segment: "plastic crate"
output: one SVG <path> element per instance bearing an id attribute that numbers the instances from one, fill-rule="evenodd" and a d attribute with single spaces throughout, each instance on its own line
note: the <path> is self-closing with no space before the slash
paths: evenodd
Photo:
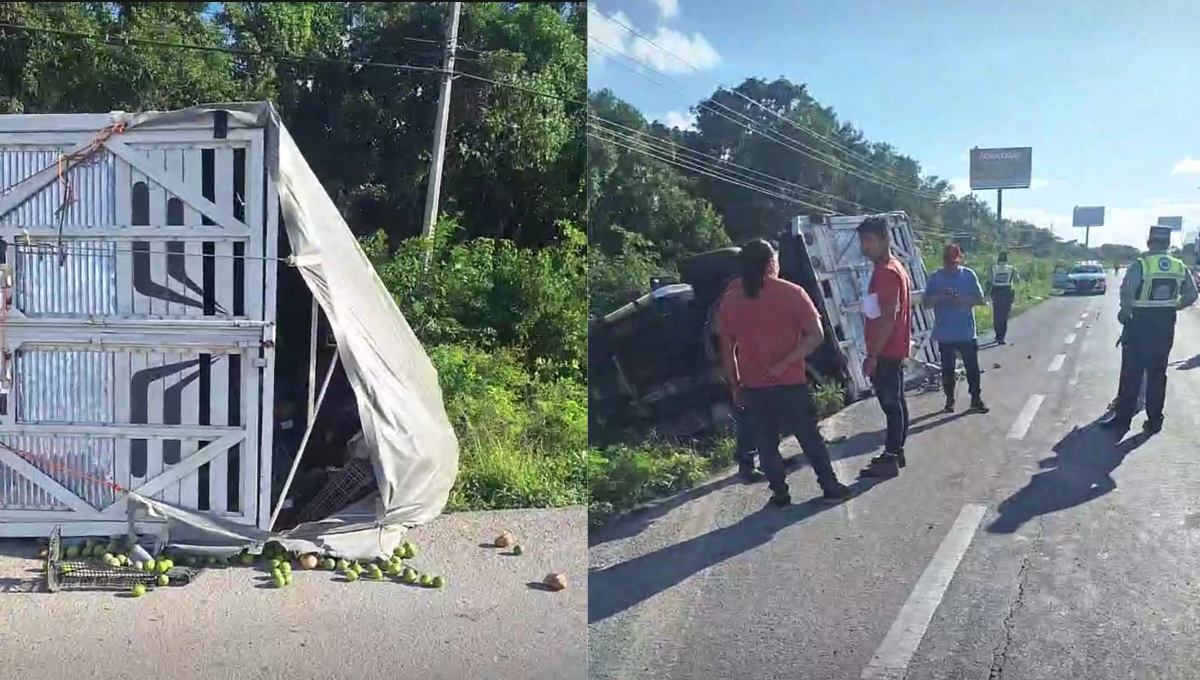
<path id="1" fill-rule="evenodd" d="M 322 489 L 296 516 L 296 523 L 301 524 L 325 519 L 367 495 L 375 481 L 373 464 L 368 460 L 352 459 L 347 465 L 333 474 Z"/>

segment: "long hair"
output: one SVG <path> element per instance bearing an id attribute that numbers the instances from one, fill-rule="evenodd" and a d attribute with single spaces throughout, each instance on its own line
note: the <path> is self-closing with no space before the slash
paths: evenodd
<path id="1" fill-rule="evenodd" d="M 744 292 L 747 298 L 756 298 L 763 288 L 769 266 L 776 254 L 774 247 L 764 239 L 756 239 L 747 243 L 742 247 L 739 258 L 740 272 Z"/>

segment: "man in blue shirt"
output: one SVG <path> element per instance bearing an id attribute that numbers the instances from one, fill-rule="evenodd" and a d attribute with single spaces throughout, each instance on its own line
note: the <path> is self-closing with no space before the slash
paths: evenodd
<path id="1" fill-rule="evenodd" d="M 923 303 L 934 310 L 936 316 L 931 340 L 937 342 L 941 359 L 942 379 L 946 400 L 944 411 L 948 413 L 955 411 L 956 368 L 958 356 L 962 357 L 971 400 L 969 412 L 985 413 L 989 410 L 981 400 L 980 375 L 974 307 L 985 304 L 983 291 L 976 273 L 963 265 L 961 249 L 955 243 L 945 247 L 943 255 L 943 268 L 932 273 L 927 280 Z"/>

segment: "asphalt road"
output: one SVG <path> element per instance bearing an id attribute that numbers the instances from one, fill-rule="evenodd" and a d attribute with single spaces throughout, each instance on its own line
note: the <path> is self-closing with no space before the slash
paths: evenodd
<path id="1" fill-rule="evenodd" d="M 426 680 L 583 680 L 586 670 L 585 508 L 451 514 L 409 533 L 420 550 L 416 567 L 446 576 L 444 590 L 419 589 L 389 581 L 348 583 L 327 571 L 296 572 L 294 585 L 281 590 L 265 585 L 265 575 L 247 567 L 205 571 L 194 584 L 151 591 L 140 599 L 104 592 L 35 592 L 41 584 L 31 546 L 0 543 L 0 677 L 28 680 L 162 678 L 182 680 L 346 678 L 356 680 L 407 678 Z M 526 550 L 520 557 L 480 545 L 506 530 L 513 532 Z M 570 587 L 559 593 L 532 587 L 549 572 L 566 573 Z"/>
<path id="2" fill-rule="evenodd" d="M 1115 283 L 1105 297 L 1051 299 L 1012 321 L 1008 346 L 987 348 L 981 355 L 987 415 L 940 414 L 940 394 L 911 397 L 914 426 L 908 444 L 908 466 L 899 478 L 874 484 L 845 505 L 829 508 L 817 504 L 815 479 L 805 466 L 791 472 L 795 508 L 765 510 L 767 489 L 724 478 L 594 535 L 589 550 L 589 677 L 597 680 L 824 679 L 870 678 L 1028 680 L 1200 678 L 1200 450 L 1199 446 L 1200 358 L 1200 309 L 1181 313 L 1169 381 L 1165 431 L 1151 438 L 1134 433 L 1119 444 L 1093 425 L 1116 392 L 1119 357 Z M 837 463 L 847 483 L 882 443 L 883 416 L 872 400 L 854 405 L 825 424 Z"/>

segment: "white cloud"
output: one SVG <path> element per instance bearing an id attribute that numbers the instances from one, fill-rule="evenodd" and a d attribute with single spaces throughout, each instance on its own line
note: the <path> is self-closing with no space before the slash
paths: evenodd
<path id="1" fill-rule="evenodd" d="M 657 119 L 660 123 L 669 128 L 677 128 L 683 130 L 696 130 L 696 124 L 695 116 L 690 113 L 671 110 Z"/>
<path id="2" fill-rule="evenodd" d="M 720 55 L 704 36 L 698 33 L 688 36 L 676 30 L 660 26 L 651 38 L 654 44 L 640 38 L 634 38 L 629 47 L 629 56 L 665 73 L 681 73 L 711 69 L 721 61 Z"/>
<path id="3" fill-rule="evenodd" d="M 596 10 L 589 13 L 587 31 L 589 47 L 601 61 L 608 55 L 610 50 L 614 50 L 622 54 L 626 54 L 626 44 L 631 35 L 619 24 L 632 25 L 628 17 L 619 11 L 608 17 L 601 12 Z"/>
<path id="4" fill-rule="evenodd" d="M 650 2 L 656 6 L 664 19 L 670 19 L 676 17 L 679 12 L 679 5 L 678 0 L 650 0 Z"/>
<path id="5" fill-rule="evenodd" d="M 1171 175 L 1189 175 L 1200 174 L 1200 160 L 1194 158 L 1189 155 L 1174 164 Z"/>
<path id="6" fill-rule="evenodd" d="M 721 63 L 721 56 L 702 34 L 696 33 L 689 36 L 679 31 L 663 26 L 657 27 L 652 35 L 648 31 L 640 30 L 620 11 L 605 16 L 599 9 L 589 12 L 588 28 L 589 48 L 599 61 L 615 52 L 666 74 L 708 70 Z M 629 26 L 642 35 L 648 35 L 649 41 L 626 30 L 624 26 Z"/>

